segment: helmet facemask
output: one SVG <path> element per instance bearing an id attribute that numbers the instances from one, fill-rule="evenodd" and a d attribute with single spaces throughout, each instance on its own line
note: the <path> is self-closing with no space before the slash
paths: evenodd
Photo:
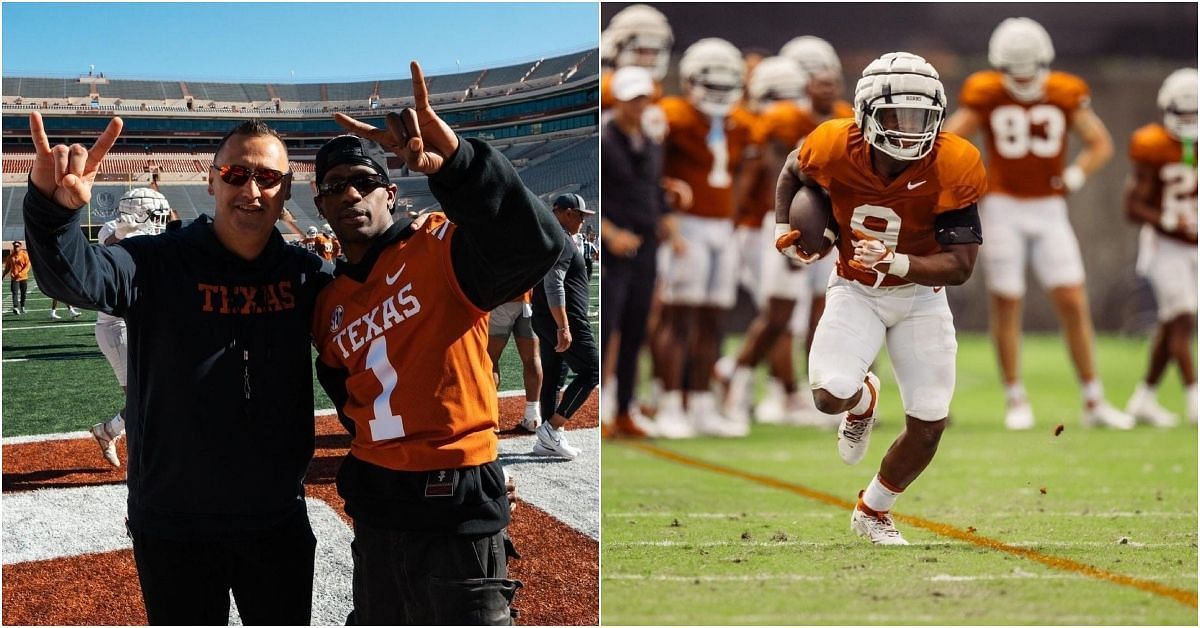
<path id="1" fill-rule="evenodd" d="M 620 44 L 615 63 L 616 68 L 632 65 L 643 67 L 650 71 L 656 81 L 662 81 L 668 72 L 670 58 L 671 36 L 653 33 L 635 33 Z"/>
<path id="2" fill-rule="evenodd" d="M 1016 65 L 1000 69 L 1003 75 L 1003 83 L 1007 92 L 1019 101 L 1026 102 L 1038 101 L 1043 97 L 1045 84 L 1050 72 L 1049 67 L 1044 65 Z"/>
<path id="3" fill-rule="evenodd" d="M 170 220 L 171 212 L 167 199 L 160 193 L 149 188 L 138 188 L 126 193 L 118 202 L 119 220 L 125 223 L 138 225 L 138 232 L 149 235 L 155 235 L 163 232 Z"/>
<path id="4" fill-rule="evenodd" d="M 1197 83 L 1197 71 L 1191 67 L 1174 71 L 1164 82 L 1158 94 L 1158 104 L 1163 113 L 1163 125 L 1171 136 L 1179 140 L 1195 140 L 1197 136 L 1197 112 L 1198 106 Z"/>
<path id="5" fill-rule="evenodd" d="M 941 126 L 944 108 L 925 95 L 901 94 L 890 97 L 881 97 L 874 103 L 868 103 L 868 111 L 864 114 L 862 131 L 865 139 L 875 148 L 896 159 L 908 161 L 921 159 L 931 151 Z M 908 101 L 888 103 L 885 99 L 895 101 Z"/>

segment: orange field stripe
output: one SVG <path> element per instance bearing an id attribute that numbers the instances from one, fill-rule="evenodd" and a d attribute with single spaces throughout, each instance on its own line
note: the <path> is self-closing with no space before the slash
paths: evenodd
<path id="1" fill-rule="evenodd" d="M 1154 581 L 1145 580 L 1111 572 L 1073 560 L 1041 553 L 1031 549 L 1012 546 L 998 540 L 988 538 L 953 526 L 922 518 L 892 512 L 894 519 L 925 529 L 939 535 L 955 538 L 979 546 L 1007 553 L 1035 561 L 1056 569 L 1078 573 L 1082 575 L 1139 589 L 1160 596 L 1169 598 L 1197 609 L 1197 592 L 1170 587 Z M 763 485 L 801 495 L 826 504 L 848 510 L 855 506 L 855 502 L 797 484 L 774 478 L 720 465 L 694 458 L 644 442 L 620 441 L 629 446 L 654 456 L 692 467 L 743 479 Z"/>

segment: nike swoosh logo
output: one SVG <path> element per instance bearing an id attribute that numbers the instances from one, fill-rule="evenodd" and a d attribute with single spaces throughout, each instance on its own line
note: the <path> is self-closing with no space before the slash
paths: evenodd
<path id="1" fill-rule="evenodd" d="M 910 190 L 916 189 L 927 182 L 927 180 L 923 180 L 919 182 L 907 182 L 907 189 Z"/>
<path id="2" fill-rule="evenodd" d="M 405 269 L 407 263 L 405 263 L 393 274 L 387 275 L 385 278 L 386 283 L 389 285 L 393 285 L 399 278 L 399 277 Z"/>

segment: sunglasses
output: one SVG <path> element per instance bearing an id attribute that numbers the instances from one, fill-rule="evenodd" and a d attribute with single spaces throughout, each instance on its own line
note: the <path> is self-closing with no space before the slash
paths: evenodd
<path id="1" fill-rule="evenodd" d="M 341 194 L 348 186 L 353 188 L 361 195 L 365 196 L 377 189 L 388 184 L 383 181 L 381 177 L 374 175 L 365 175 L 335 182 L 318 184 L 317 188 L 320 195 L 332 195 Z"/>
<path id="2" fill-rule="evenodd" d="M 218 166 L 213 163 L 212 168 L 217 171 L 222 181 L 233 186 L 244 186 L 252 177 L 260 189 L 270 189 L 279 185 L 284 179 L 293 173 L 289 172 L 282 172 L 267 168 L 250 168 L 238 165 L 232 165 Z"/>

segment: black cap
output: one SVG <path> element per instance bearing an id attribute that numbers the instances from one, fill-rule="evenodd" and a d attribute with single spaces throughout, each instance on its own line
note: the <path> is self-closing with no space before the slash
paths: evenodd
<path id="1" fill-rule="evenodd" d="M 335 167 L 343 164 L 362 165 L 370 167 L 386 181 L 390 181 L 388 174 L 386 153 L 379 144 L 369 139 L 347 134 L 335 137 L 324 144 L 319 150 L 315 159 L 316 181 L 320 184 L 328 171 Z"/>
<path id="2" fill-rule="evenodd" d="M 561 195 L 554 199 L 553 204 L 553 208 L 570 209 L 575 209 L 585 214 L 594 214 L 596 212 L 587 208 L 585 200 L 577 194 L 571 193 Z"/>

